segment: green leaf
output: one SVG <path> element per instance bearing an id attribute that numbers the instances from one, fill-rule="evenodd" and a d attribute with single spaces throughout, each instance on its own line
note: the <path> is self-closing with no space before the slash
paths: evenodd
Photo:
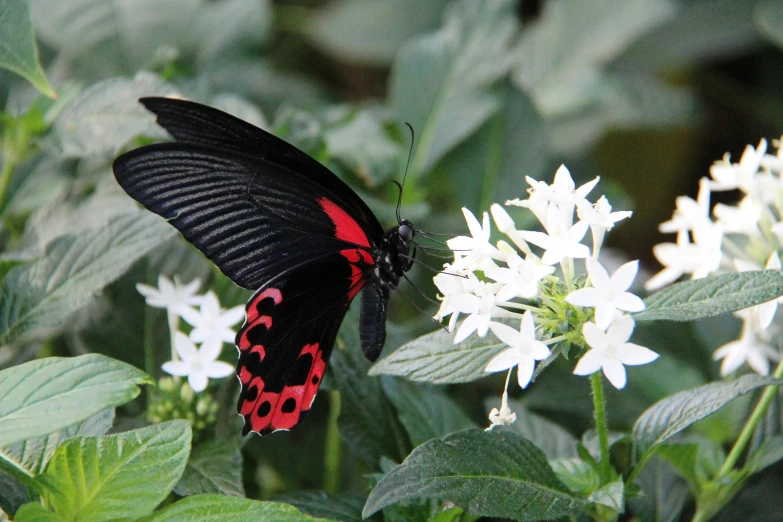
<path id="1" fill-rule="evenodd" d="M 416 0 L 399 0 L 392 2 L 381 0 L 341 0 L 330 3 L 319 9 L 313 18 L 306 26 L 307 35 L 319 49 L 338 58 L 349 62 L 382 66 L 390 64 L 399 48 L 409 39 L 415 35 L 436 27 L 440 19 L 440 14 L 447 2 L 443 0 L 424 2 Z M 414 11 L 417 16 L 410 16 Z"/>
<path id="2" fill-rule="evenodd" d="M 147 522 L 167 522 L 171 521 L 182 522 L 246 522 L 250 520 L 282 522 L 330 522 L 326 519 L 311 517 L 300 512 L 293 506 L 276 502 L 266 502 L 226 496 L 212 495 L 194 495 L 181 500 L 145 520 Z"/>
<path id="3" fill-rule="evenodd" d="M 299 491 L 273 497 L 274 501 L 292 505 L 304 513 L 319 518 L 326 518 L 343 522 L 362 522 L 362 511 L 366 498 L 362 495 L 341 494 L 340 496 L 332 495 L 322 491 Z"/>
<path id="4" fill-rule="evenodd" d="M 71 358 L 48 358 L 25 363 L 0 372 L 0 447 L 5 447 L 15 442 L 52 433 L 77 423 L 106 409 L 127 403 L 139 394 L 139 385 L 154 382 L 145 373 L 126 364 L 95 353 Z"/>
<path id="5" fill-rule="evenodd" d="M 30 265 L 13 268 L 8 274 L 0 287 L 0 344 L 11 343 L 17 336 L 36 328 L 62 326 L 62 322 L 70 313 L 91 301 L 102 288 L 122 275 L 137 260 L 151 250 L 174 235 L 174 229 L 165 225 L 160 218 L 150 213 L 138 211 L 111 219 L 106 226 L 74 235 L 62 236 L 48 245 L 43 258 Z"/>
<path id="6" fill-rule="evenodd" d="M 580 495 L 587 497 L 597 490 L 600 486 L 601 481 L 597 470 L 589 463 L 577 458 L 568 458 L 551 460 L 550 464 L 558 479 L 572 491 Z"/>
<path id="7" fill-rule="evenodd" d="M 405 344 L 388 356 L 375 363 L 370 370 L 370 375 L 391 375 L 403 377 L 413 381 L 437 384 L 448 384 L 470 382 L 489 375 L 483 371 L 490 359 L 506 347 L 489 332 L 486 337 L 471 336 L 461 343 L 455 345 L 453 341 L 455 334 L 438 330 Z"/>
<path id="8" fill-rule="evenodd" d="M 550 459 L 565 459 L 577 457 L 577 440 L 573 435 L 557 424 L 527 410 L 521 402 L 509 399 L 509 407 L 517 414 L 517 420 L 507 428 L 530 441 Z M 487 399 L 484 406 L 489 410 L 493 407 L 500 407 L 493 400 Z"/>
<path id="9" fill-rule="evenodd" d="M 657 445 L 696 422 L 715 412 L 733 400 L 758 388 L 771 385 L 780 385 L 783 381 L 769 377 L 754 375 L 745 375 L 733 381 L 712 383 L 669 396 L 654 404 L 643 413 L 635 423 L 632 435 L 635 458 L 640 459 Z"/>
<path id="10" fill-rule="evenodd" d="M 65 107 L 55 122 L 53 129 L 53 136 L 62 152 L 63 156 L 69 158 L 80 158 L 94 156 L 113 157 L 133 138 L 140 135 L 163 138 L 168 135 L 155 124 L 155 116 L 144 108 L 137 100 L 143 96 L 164 96 L 177 94 L 177 90 L 157 75 L 147 72 L 139 72 L 132 79 L 124 78 L 110 78 L 99 82 L 91 86 L 76 97 Z"/>
<path id="11" fill-rule="evenodd" d="M 769 41 L 779 47 L 783 47 L 783 32 L 781 29 L 783 22 L 783 3 L 776 0 L 761 0 L 754 6 L 753 15 L 753 20 L 760 33 Z"/>
<path id="12" fill-rule="evenodd" d="M 363 512 L 363 516 L 368 516 L 389 505 L 406 500 L 433 498 L 451 502 L 472 514 L 521 520 L 553 519 L 577 514 L 584 504 L 584 499 L 575 496 L 559 481 L 547 462 L 544 454 L 528 441 L 512 433 L 465 430 L 441 440 L 432 440 L 416 448 L 403 463 L 391 470 L 377 485 L 371 493 Z"/>
<path id="13" fill-rule="evenodd" d="M 440 512 L 436 515 L 428 520 L 428 522 L 459 522 L 462 518 L 464 511 L 459 508 L 451 508 Z"/>
<path id="14" fill-rule="evenodd" d="M 770 438 L 761 443 L 757 450 L 750 456 L 745 466 L 752 473 L 758 473 L 761 471 L 783 459 L 783 436 L 777 435 Z"/>
<path id="15" fill-rule="evenodd" d="M 51 98 L 56 98 L 56 93 L 49 83 L 40 64 L 31 21 L 27 1 L 11 0 L 0 0 L 0 66 L 8 69 L 22 76 L 29 81 L 42 93 Z"/>
<path id="16" fill-rule="evenodd" d="M 637 483 L 641 488 L 642 494 L 628 500 L 630 510 L 643 522 L 675 522 L 681 519 L 681 514 L 690 495 L 688 486 L 674 471 L 669 463 L 655 455 L 644 467 L 638 477 Z"/>
<path id="17" fill-rule="evenodd" d="M 744 309 L 775 299 L 783 294 L 783 270 L 764 270 L 724 274 L 701 279 L 676 283 L 648 297 L 645 301 L 645 310 L 632 316 L 635 321 L 665 320 L 678 321 L 689 321 Z"/>
<path id="18" fill-rule="evenodd" d="M 107 520 L 126 517 L 139 517 L 150 513 L 169 493 L 181 476 L 186 465 L 191 443 L 191 430 L 189 422 L 177 420 L 110 436 L 69 439 L 55 452 L 44 473 L 37 478 L 45 491 L 43 497 L 55 512 L 70 519 L 89 520 Z"/>
<path id="19" fill-rule="evenodd" d="M 461 0 L 453 4 L 447 9 L 441 29 L 432 34 L 409 41 L 400 49 L 394 62 L 390 84 L 391 103 L 400 121 L 408 121 L 420 135 L 410 170 L 415 175 L 421 175 L 438 162 L 439 158 L 469 136 L 498 109 L 498 101 L 490 87 L 508 72 L 509 64 L 506 54 L 517 27 L 514 14 L 515 2 L 508 0 L 481 2 Z"/>
<path id="20" fill-rule="evenodd" d="M 604 505 L 621 514 L 625 512 L 624 483 L 622 477 L 620 477 L 595 491 L 588 499 L 594 503 Z"/>
<path id="21" fill-rule="evenodd" d="M 69 520 L 53 512 L 47 510 L 38 502 L 24 504 L 17 512 L 14 520 L 17 522 L 65 522 Z"/>
<path id="22" fill-rule="evenodd" d="M 688 437 L 680 441 L 661 444 L 656 449 L 656 454 L 667 460 L 688 483 L 693 491 L 699 491 L 700 487 L 714 477 L 725 460 L 726 454 L 719 445 L 709 439 L 702 437 Z"/>
<path id="23" fill-rule="evenodd" d="M 21 483 L 9 474 L 0 471 L 0 518 L 3 512 L 12 517 L 24 503 L 30 502 L 31 497 L 29 490 Z"/>
<path id="24" fill-rule="evenodd" d="M 450 399 L 438 390 L 424 387 L 390 378 L 385 378 L 381 380 L 384 392 L 397 411 L 399 420 L 405 428 L 414 447 L 430 439 L 443 437 L 464 429 L 476 427 L 467 415 Z"/>
<path id="25" fill-rule="evenodd" d="M 362 355 L 358 341 L 350 342 L 346 349 L 337 350 L 333 353 L 331 362 L 333 382 L 340 393 L 341 409 L 338 419 L 339 432 L 354 453 L 367 463 L 372 469 L 377 469 L 379 459 L 384 456 L 398 462 L 410 451 L 410 444 L 403 428 L 396 417 L 394 408 L 386 396 L 378 379 L 367 376 L 369 364 Z M 347 319 L 347 324 L 354 324 L 354 314 Z M 344 323 L 341 332 L 345 332 L 346 328 Z"/>
<path id="26" fill-rule="evenodd" d="M 224 439 L 212 439 L 196 446 L 191 455 L 182 477 L 179 482 L 174 488 L 174 492 L 181 496 L 188 496 L 197 494 L 210 493 L 243 497 L 245 496 L 242 480 L 242 455 L 235 443 Z"/>
<path id="27" fill-rule="evenodd" d="M 66 428 L 44 436 L 31 438 L 16 442 L 0 449 L 0 467 L 12 466 L 17 472 L 33 476 L 43 472 L 48 461 L 62 442 L 72 437 L 79 436 L 97 436 L 105 434 L 111 427 L 114 419 L 114 408 L 108 408 L 82 421 L 76 423 Z"/>

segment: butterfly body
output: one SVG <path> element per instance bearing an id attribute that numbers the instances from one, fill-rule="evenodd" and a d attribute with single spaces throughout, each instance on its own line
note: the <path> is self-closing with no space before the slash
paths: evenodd
<path id="1" fill-rule="evenodd" d="M 150 210 L 164 217 L 238 285 L 256 291 L 246 306 L 246 321 L 236 336 L 239 353 L 237 372 L 241 385 L 237 408 L 245 421 L 243 435 L 253 430 L 261 435 L 298 426 L 309 411 L 322 380 L 340 326 L 354 297 L 361 291 L 360 334 L 363 353 L 373 362 L 380 355 L 385 339 L 385 324 L 389 295 L 412 265 L 411 252 L 414 227 L 405 220 L 384 232 L 373 213 L 349 187 L 326 168 L 291 145 L 243 121 L 215 109 L 188 101 L 145 97 L 141 101 L 176 141 L 137 148 L 119 157 L 114 164 L 115 177 L 126 192 Z"/>

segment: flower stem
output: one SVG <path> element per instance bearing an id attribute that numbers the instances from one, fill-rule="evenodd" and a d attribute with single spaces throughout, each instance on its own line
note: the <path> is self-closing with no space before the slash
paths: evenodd
<path id="1" fill-rule="evenodd" d="M 751 415 L 746 422 L 738 438 L 717 474 L 716 481 L 729 474 L 732 470 L 742 454 L 774 398 L 778 390 L 779 386 L 768 386 L 764 390 L 758 402 Z M 776 368 L 773 377 L 780 379 L 783 378 L 783 361 L 781 361 Z"/>
<path id="2" fill-rule="evenodd" d="M 179 317 L 176 313 L 172 311 L 167 309 L 167 317 L 170 335 L 171 355 L 171 361 L 178 361 L 179 359 L 176 349 L 175 340 L 175 335 L 178 330 L 179 322 Z"/>
<path id="3" fill-rule="evenodd" d="M 153 332 L 152 315 L 149 310 L 149 307 L 144 307 L 144 358 L 145 370 L 147 374 L 155 378 L 156 373 L 153 342 Z M 148 389 L 152 389 L 151 387 L 147 387 Z"/>
<path id="4" fill-rule="evenodd" d="M 612 476 L 610 457 L 608 438 L 608 432 L 606 416 L 606 411 L 603 387 L 600 372 L 595 372 L 590 376 L 592 390 L 594 410 L 594 416 L 599 441 L 600 455 L 600 471 L 601 485 L 608 484 L 611 480 Z"/>
<path id="5" fill-rule="evenodd" d="M 337 493 L 339 482 L 339 469 L 341 449 L 337 420 L 340 413 L 341 405 L 339 390 L 332 390 L 329 392 L 330 404 L 329 416 L 325 441 L 324 472 L 324 492 L 332 494 Z"/>

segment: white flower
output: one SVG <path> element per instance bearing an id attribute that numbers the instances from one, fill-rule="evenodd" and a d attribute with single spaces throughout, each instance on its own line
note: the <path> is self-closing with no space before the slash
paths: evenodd
<path id="1" fill-rule="evenodd" d="M 593 242 L 593 256 L 596 258 L 599 252 L 606 232 L 612 229 L 616 223 L 631 216 L 632 211 L 624 211 L 612 212 L 612 208 L 607 198 L 603 194 L 593 206 L 586 199 L 577 204 L 577 213 L 580 219 L 587 222 L 590 226 Z"/>
<path id="2" fill-rule="evenodd" d="M 516 367 L 519 386 L 525 389 L 532 379 L 536 360 L 542 360 L 550 355 L 550 351 L 545 344 L 536 339 L 534 317 L 531 311 L 526 311 L 522 318 L 519 331 L 504 324 L 494 322 L 489 324 L 492 331 L 504 344 L 510 346 L 493 357 L 486 366 L 485 372 L 496 372 Z"/>
<path id="3" fill-rule="evenodd" d="M 527 177 L 526 180 L 533 188 L 537 198 L 543 199 L 556 205 L 561 214 L 562 222 L 567 226 L 572 226 L 574 207 L 584 201 L 586 197 L 598 182 L 600 178 L 598 177 L 575 190 L 575 184 L 567 168 L 562 164 L 555 174 L 552 185 Z M 548 231 L 551 228 L 548 222 L 543 224 Z"/>
<path id="4" fill-rule="evenodd" d="M 582 332 L 586 342 L 592 348 L 581 357 L 576 366 L 573 373 L 577 375 L 589 375 L 601 369 L 607 378 L 618 390 L 626 385 L 626 373 L 624 365 L 640 365 L 649 363 L 658 358 L 658 354 L 642 346 L 627 342 L 633 331 L 635 324 L 631 316 L 621 316 L 612 323 L 606 332 L 602 331 L 595 323 L 589 322 L 584 325 Z"/>
<path id="5" fill-rule="evenodd" d="M 742 364 L 746 363 L 758 374 L 766 376 L 769 372 L 769 360 L 778 360 L 779 356 L 773 348 L 761 338 L 760 333 L 753 326 L 753 320 L 745 320 L 740 339 L 728 343 L 720 347 L 714 352 L 713 357 L 716 361 L 723 360 L 720 371 L 721 375 L 725 376 L 737 370 Z"/>
<path id="6" fill-rule="evenodd" d="M 182 310 L 190 308 L 193 305 L 201 304 L 202 296 L 196 295 L 201 285 L 201 281 L 197 278 L 186 285 L 182 285 L 176 276 L 173 282 L 164 275 L 160 275 L 158 279 L 158 288 L 140 283 L 136 285 L 137 291 L 144 296 L 148 306 L 159 308 L 164 308 L 179 315 Z"/>
<path id="7" fill-rule="evenodd" d="M 217 360 L 223 344 L 218 340 L 211 340 L 203 343 L 199 350 L 182 332 L 175 332 L 175 344 L 176 350 L 182 361 L 170 361 L 163 364 L 162 369 L 171 375 L 180 376 L 187 376 L 189 385 L 196 392 L 200 392 L 207 388 L 208 379 L 223 378 L 233 373 L 234 369 L 230 364 Z"/>
<path id="8" fill-rule="evenodd" d="M 637 296 L 627 291 L 631 286 L 638 272 L 639 262 L 633 261 L 622 265 L 610 278 L 607 272 L 599 262 L 592 258 L 587 258 L 586 263 L 587 270 L 592 287 L 583 288 L 570 293 L 565 300 L 574 306 L 595 307 L 595 322 L 603 331 L 609 326 L 618 310 L 629 312 L 638 312 L 644 309 L 644 302 Z"/>
<path id="9" fill-rule="evenodd" d="M 192 309 L 183 309 L 181 315 L 190 325 L 194 327 L 190 334 L 190 339 L 194 342 L 218 341 L 233 344 L 236 334 L 231 328 L 244 318 L 244 307 L 240 305 L 227 310 L 223 310 L 215 293 L 210 291 L 203 298 L 199 311 Z"/>
<path id="10" fill-rule="evenodd" d="M 714 163 L 710 169 L 710 174 L 714 181 L 710 183 L 712 190 L 717 191 L 732 190 L 738 188 L 747 193 L 752 191 L 754 182 L 754 178 L 760 167 L 762 160 L 765 156 L 767 145 L 766 140 L 762 139 L 759 144 L 758 149 L 748 144 L 742 155 L 739 163 L 735 164 L 730 163 L 730 154 L 725 154 L 722 160 Z"/>
<path id="11" fill-rule="evenodd" d="M 518 248 L 527 254 L 531 253 L 530 248 L 520 234 L 520 232 L 515 228 L 515 224 L 512 219 L 504 209 L 499 204 L 493 204 L 490 209 L 494 220 L 499 230 L 510 238 Z"/>
<path id="12" fill-rule="evenodd" d="M 551 265 L 558 263 L 565 258 L 587 258 L 590 254 L 589 247 L 580 243 L 586 233 L 589 226 L 587 222 L 581 221 L 571 227 L 562 222 L 562 217 L 555 205 L 551 204 L 547 219 L 549 225 L 547 229 L 548 233 L 529 231 L 519 232 L 526 241 L 543 248 L 545 252 L 541 259 L 544 264 Z"/>
<path id="13" fill-rule="evenodd" d="M 484 265 L 482 261 L 487 258 L 492 258 L 504 261 L 505 257 L 496 247 L 489 243 L 491 231 L 489 217 L 488 213 L 484 212 L 481 225 L 469 209 L 463 207 L 462 210 L 472 237 L 460 236 L 448 240 L 447 244 L 449 248 L 459 254 L 461 258 L 455 261 L 454 267 L 471 269 L 480 268 Z"/>
<path id="14" fill-rule="evenodd" d="M 475 280 L 463 275 L 456 274 L 454 269 L 449 265 L 444 265 L 444 271 L 434 276 L 433 281 L 440 293 L 439 299 L 442 301 L 439 309 L 434 318 L 439 321 L 446 317 L 451 316 L 448 327 L 449 332 L 453 331 L 455 325 L 458 318 L 459 312 L 453 305 L 452 301 L 455 296 L 462 294 L 472 294 L 472 287 Z"/>
<path id="15" fill-rule="evenodd" d="M 719 203 L 714 206 L 713 213 L 723 228 L 726 233 L 736 233 L 751 236 L 760 234 L 758 224 L 762 214 L 762 206 L 754 201 L 750 196 L 746 196 L 737 206 L 731 206 Z"/>
<path id="16" fill-rule="evenodd" d="M 682 275 L 690 273 L 693 280 L 705 277 L 719 268 L 722 255 L 722 241 L 723 233 L 721 225 L 706 225 L 695 229 L 694 234 L 696 243 L 691 243 L 688 232 L 684 231 L 678 232 L 676 244 L 668 243 L 658 244 L 653 247 L 653 253 L 658 260 L 665 268 L 645 283 L 645 289 L 653 290 L 666 285 L 678 279 Z"/>
<path id="17" fill-rule="evenodd" d="M 709 215 L 710 193 L 710 185 L 706 178 L 700 179 L 699 192 L 695 201 L 691 198 L 686 196 L 680 196 L 676 198 L 676 207 L 672 219 L 659 225 L 660 232 L 665 233 L 673 233 L 683 231 L 690 231 L 711 222 Z"/>
<path id="18" fill-rule="evenodd" d="M 495 293 L 497 285 L 490 284 L 477 280 L 474 274 L 469 274 L 468 278 L 472 281 L 471 286 L 472 293 L 463 293 L 454 296 L 449 300 L 454 309 L 461 313 L 469 314 L 457 330 L 454 340 L 455 345 L 467 338 L 471 333 L 476 332 L 482 337 L 486 335 L 492 317 L 505 317 L 512 314 L 496 306 L 497 299 Z"/>
<path id="19" fill-rule="evenodd" d="M 512 411 L 508 405 L 508 396 L 507 392 L 508 380 L 507 376 L 506 383 L 506 388 L 502 396 L 500 411 L 494 407 L 490 412 L 488 417 L 491 423 L 491 425 L 484 431 L 490 431 L 497 426 L 506 426 L 511 424 L 516 421 L 516 413 Z"/>
<path id="20" fill-rule="evenodd" d="M 539 282 L 546 276 L 554 272 L 554 267 L 542 264 L 539 258 L 533 254 L 528 254 L 523 261 L 516 253 L 511 253 L 507 260 L 508 268 L 496 267 L 488 267 L 485 271 L 486 276 L 503 285 L 497 293 L 498 301 L 507 301 L 516 297 L 531 299 L 537 297 L 539 290 Z"/>

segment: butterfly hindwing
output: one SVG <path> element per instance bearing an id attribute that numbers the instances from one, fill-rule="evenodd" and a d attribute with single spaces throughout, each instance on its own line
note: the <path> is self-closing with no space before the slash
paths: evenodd
<path id="1" fill-rule="evenodd" d="M 240 354 L 237 366 L 241 387 L 237 408 L 245 420 L 243 435 L 253 431 L 263 435 L 278 430 L 290 430 L 302 422 L 309 411 L 324 375 L 337 333 L 353 297 L 365 282 L 363 275 L 372 261 L 362 250 L 353 251 L 360 260 L 354 264 L 348 260 L 347 252 L 330 256 L 276 278 L 256 292 L 246 307 L 247 318 L 236 339 Z"/>

